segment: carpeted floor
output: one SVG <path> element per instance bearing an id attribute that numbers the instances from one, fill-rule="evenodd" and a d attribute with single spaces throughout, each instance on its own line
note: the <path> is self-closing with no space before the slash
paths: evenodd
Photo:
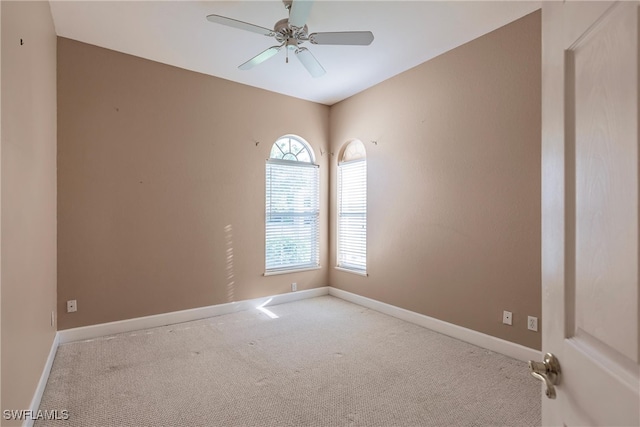
<path id="1" fill-rule="evenodd" d="M 36 422 L 35 426 L 294 426 L 540 426 L 540 384 L 528 374 L 526 364 L 331 296 L 325 296 L 291 303 L 267 307 L 278 318 L 271 318 L 258 309 L 191 322 L 61 345 L 58 349 L 40 409 L 69 411 L 69 420 Z"/>

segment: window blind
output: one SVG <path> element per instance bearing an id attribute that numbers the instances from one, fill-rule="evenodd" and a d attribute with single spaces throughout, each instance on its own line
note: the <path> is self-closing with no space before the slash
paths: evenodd
<path id="1" fill-rule="evenodd" d="M 362 272 L 366 271 L 366 195 L 367 191 L 366 184 L 366 160 L 357 160 L 339 164 L 339 196 L 338 219 L 338 267 L 355 270 Z"/>
<path id="2" fill-rule="evenodd" d="M 282 270 L 317 267 L 319 263 L 319 170 L 317 166 L 306 163 L 268 160 L 266 167 L 266 254 L 265 267 L 267 272 Z"/>

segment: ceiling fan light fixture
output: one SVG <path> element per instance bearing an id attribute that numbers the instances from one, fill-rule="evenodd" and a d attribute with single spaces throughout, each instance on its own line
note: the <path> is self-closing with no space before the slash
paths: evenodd
<path id="1" fill-rule="evenodd" d="M 290 50 L 296 51 L 298 48 L 298 40 L 292 38 L 288 38 L 286 42 L 286 48 Z"/>

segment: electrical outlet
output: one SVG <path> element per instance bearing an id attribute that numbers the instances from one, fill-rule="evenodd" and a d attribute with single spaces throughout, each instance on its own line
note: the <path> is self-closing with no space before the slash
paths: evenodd
<path id="1" fill-rule="evenodd" d="M 69 313 L 78 311 L 77 310 L 77 301 L 75 300 L 68 300 L 67 303 L 67 312 Z"/>
<path id="2" fill-rule="evenodd" d="M 55 313 L 56 312 L 52 311 L 51 312 L 50 326 L 54 327 L 55 323 Z"/>
<path id="3" fill-rule="evenodd" d="M 528 329 L 534 331 L 538 331 L 538 318 L 536 317 L 528 316 Z"/>
<path id="4" fill-rule="evenodd" d="M 503 311 L 503 324 L 510 325 L 512 325 L 512 312 L 507 311 Z"/>
<path id="5" fill-rule="evenodd" d="M 297 283 L 295 282 L 294 281 L 291 285 L 291 291 L 293 292 L 297 291 Z"/>

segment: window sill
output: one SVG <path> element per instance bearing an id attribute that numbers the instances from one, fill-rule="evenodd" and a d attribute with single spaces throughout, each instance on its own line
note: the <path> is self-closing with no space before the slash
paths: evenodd
<path id="1" fill-rule="evenodd" d="M 366 271 L 351 269 L 336 266 L 335 268 L 336 270 L 350 273 L 366 277 L 368 277 L 368 273 Z"/>
<path id="2" fill-rule="evenodd" d="M 279 275 L 284 274 L 294 273 L 307 271 L 318 270 L 322 268 L 321 266 L 317 266 L 315 267 L 307 267 L 295 269 L 277 270 L 272 271 L 268 271 L 263 274 L 265 276 Z"/>

